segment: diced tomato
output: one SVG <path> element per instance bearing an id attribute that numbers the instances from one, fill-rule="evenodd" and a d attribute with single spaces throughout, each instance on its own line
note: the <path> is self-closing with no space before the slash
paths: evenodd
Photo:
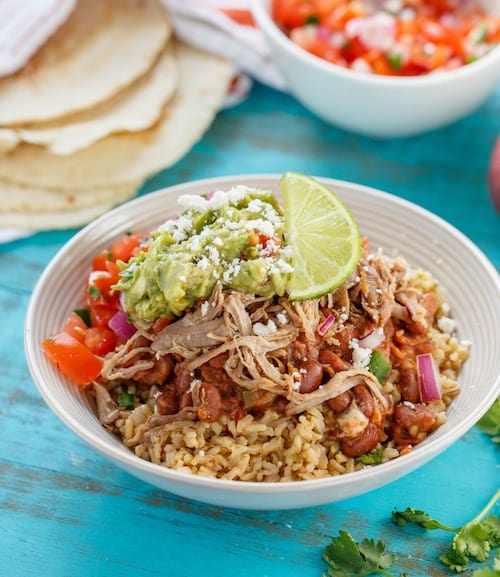
<path id="1" fill-rule="evenodd" d="M 108 304 L 98 304 L 90 303 L 90 309 L 91 327 L 108 327 L 108 324 L 111 319 L 116 313 L 117 309 L 115 306 Z"/>
<path id="2" fill-rule="evenodd" d="M 112 257 L 111 253 L 108 251 L 104 251 L 93 257 L 92 262 L 92 271 L 107 271 L 107 264 Z"/>
<path id="3" fill-rule="evenodd" d="M 111 246 L 111 253 L 114 261 L 119 261 L 128 262 L 133 254 L 135 250 L 139 245 L 141 241 L 143 235 L 140 233 L 135 233 L 137 234 L 126 235 L 113 242 Z"/>
<path id="4" fill-rule="evenodd" d="M 60 332 L 42 342 L 42 349 L 49 359 L 65 376 L 78 385 L 85 385 L 89 384 L 99 376 L 102 366 L 102 360 L 95 355 L 83 344 L 71 335 L 64 332 Z"/>
<path id="5" fill-rule="evenodd" d="M 80 342 L 84 343 L 86 333 L 88 329 L 88 327 L 81 317 L 76 313 L 72 312 L 65 325 L 63 331 L 73 337 Z"/>
<path id="6" fill-rule="evenodd" d="M 118 343 L 118 339 L 116 333 L 110 329 L 105 327 L 96 326 L 88 329 L 85 336 L 84 344 L 94 355 L 102 356 L 114 350 Z"/>
<path id="7" fill-rule="evenodd" d="M 280 25 L 285 28 L 291 29 L 303 26 L 308 22 L 311 17 L 317 16 L 316 9 L 316 2 L 312 1 L 298 0 L 274 0 L 272 7 L 272 15 L 275 21 Z"/>

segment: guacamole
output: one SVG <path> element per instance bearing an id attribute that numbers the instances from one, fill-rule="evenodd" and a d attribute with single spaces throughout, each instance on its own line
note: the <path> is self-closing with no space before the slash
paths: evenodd
<path id="1" fill-rule="evenodd" d="M 122 266 L 120 282 L 114 287 L 123 292 L 122 303 L 132 322 L 153 321 L 164 317 L 179 316 L 197 301 L 208 298 L 217 282 L 224 288 L 264 296 L 283 295 L 288 278 L 292 270 L 290 248 L 285 246 L 283 213 L 272 192 L 239 186 L 226 191 L 217 191 L 206 196 L 185 195 L 178 200 L 184 209 L 177 219 L 169 220 L 152 233 L 148 249 Z"/>

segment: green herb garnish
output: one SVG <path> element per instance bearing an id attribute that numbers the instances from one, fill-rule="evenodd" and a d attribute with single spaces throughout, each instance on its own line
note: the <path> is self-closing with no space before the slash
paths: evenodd
<path id="1" fill-rule="evenodd" d="M 118 404 L 120 408 L 131 409 L 135 407 L 135 396 L 125 391 L 121 391 L 118 396 Z"/>
<path id="2" fill-rule="evenodd" d="M 474 559 L 479 562 L 483 562 L 488 559 L 491 549 L 500 545 L 500 517 L 496 515 L 486 516 L 500 498 L 500 488 L 477 516 L 461 527 L 449 527 L 432 518 L 424 511 L 408 508 L 404 511 L 393 510 L 392 519 L 395 524 L 403 526 L 410 522 L 431 530 L 439 529 L 456 533 L 446 554 L 440 556 L 441 562 L 457 572 L 461 572 L 465 570 L 470 558 Z"/>
<path id="3" fill-rule="evenodd" d="M 94 300 L 96 300 L 100 297 L 102 296 L 101 293 L 97 287 L 93 285 L 92 285 L 88 287 L 87 292 L 90 297 Z"/>
<path id="4" fill-rule="evenodd" d="M 79 308 L 81 309 L 74 309 L 74 311 L 73 312 L 79 316 L 87 326 L 91 325 L 90 313 L 89 309 L 83 308 Z"/>
<path id="5" fill-rule="evenodd" d="M 311 15 L 307 17 L 305 21 L 305 25 L 318 25 L 319 23 L 319 17 L 316 15 Z"/>
<path id="6" fill-rule="evenodd" d="M 325 549 L 323 553 L 323 558 L 330 567 L 324 577 L 363 577 L 369 575 L 379 574 L 388 577 L 395 577 L 388 570 L 394 562 L 394 556 L 390 553 L 386 551 L 386 545 L 380 541 L 376 542 L 372 539 L 365 539 L 357 544 L 348 532 L 340 530 L 338 537 L 332 537 L 330 543 Z"/>
<path id="7" fill-rule="evenodd" d="M 402 55 L 399 53 L 395 52 L 391 52 L 387 54 L 387 60 L 392 69 L 396 70 L 400 70 L 402 66 Z"/>
<path id="8" fill-rule="evenodd" d="M 500 399 L 497 399 L 481 419 L 477 423 L 478 428 L 492 437 L 493 442 L 500 443 Z"/>
<path id="9" fill-rule="evenodd" d="M 368 453 L 356 457 L 356 461 L 362 464 L 367 465 L 377 465 L 382 463 L 382 459 L 384 447 L 382 446 Z"/>
<path id="10" fill-rule="evenodd" d="M 387 360 L 381 352 L 377 350 L 373 350 L 371 354 L 370 359 L 368 366 L 369 371 L 374 375 L 382 385 L 391 369 L 391 366 Z"/>

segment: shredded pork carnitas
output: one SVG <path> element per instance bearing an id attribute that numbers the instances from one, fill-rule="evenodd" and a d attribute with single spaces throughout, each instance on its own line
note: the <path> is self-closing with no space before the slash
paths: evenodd
<path id="1" fill-rule="evenodd" d="M 345 283 L 333 292 L 320 298 L 301 302 L 291 302 L 285 297 L 266 298 L 222 289 L 218 284 L 208 300 L 199 303 L 180 318 L 156 334 L 151 330 L 139 329 L 135 335 L 106 359 L 100 381 L 95 387 L 101 421 L 107 426 L 116 419 L 119 412 L 108 391 L 133 384 L 138 391 L 157 388 L 155 413 L 146 424 L 150 430 L 180 419 L 214 421 L 226 414 L 237 420 L 247 413 L 259 416 L 269 409 L 289 418 L 321 404 L 336 415 L 336 430 L 331 434 L 339 440 L 342 451 L 352 457 L 367 453 L 389 438 L 398 447 L 406 447 L 419 442 L 438 425 L 436 411 L 445 408 L 440 400 L 432 406 L 420 400 L 415 358 L 417 354 L 433 352 L 435 345 L 428 334 L 437 310 L 435 287 L 424 293 L 413 280 L 407 262 L 401 258 L 390 259 L 381 252 L 369 255 L 367 246 L 355 271 Z M 362 346 L 364 336 L 374 331 L 381 336 L 374 347 L 390 365 L 389 389 L 377 379 L 369 364 L 373 351 Z M 318 330 L 325 322 L 329 318 L 326 334 Z"/>

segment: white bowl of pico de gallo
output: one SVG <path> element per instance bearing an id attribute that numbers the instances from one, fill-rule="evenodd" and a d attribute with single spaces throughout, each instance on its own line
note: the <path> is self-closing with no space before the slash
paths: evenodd
<path id="1" fill-rule="evenodd" d="M 500 77 L 500 3 L 496 0 L 474 0 L 433 2 L 396 0 L 367 1 L 315 0 L 304 2 L 293 0 L 256 0 L 253 4 L 253 14 L 268 43 L 275 62 L 283 74 L 291 93 L 309 109 L 328 122 L 343 129 L 377 138 L 386 138 L 411 136 L 447 125 L 467 115 L 483 104 L 494 89 Z"/>

